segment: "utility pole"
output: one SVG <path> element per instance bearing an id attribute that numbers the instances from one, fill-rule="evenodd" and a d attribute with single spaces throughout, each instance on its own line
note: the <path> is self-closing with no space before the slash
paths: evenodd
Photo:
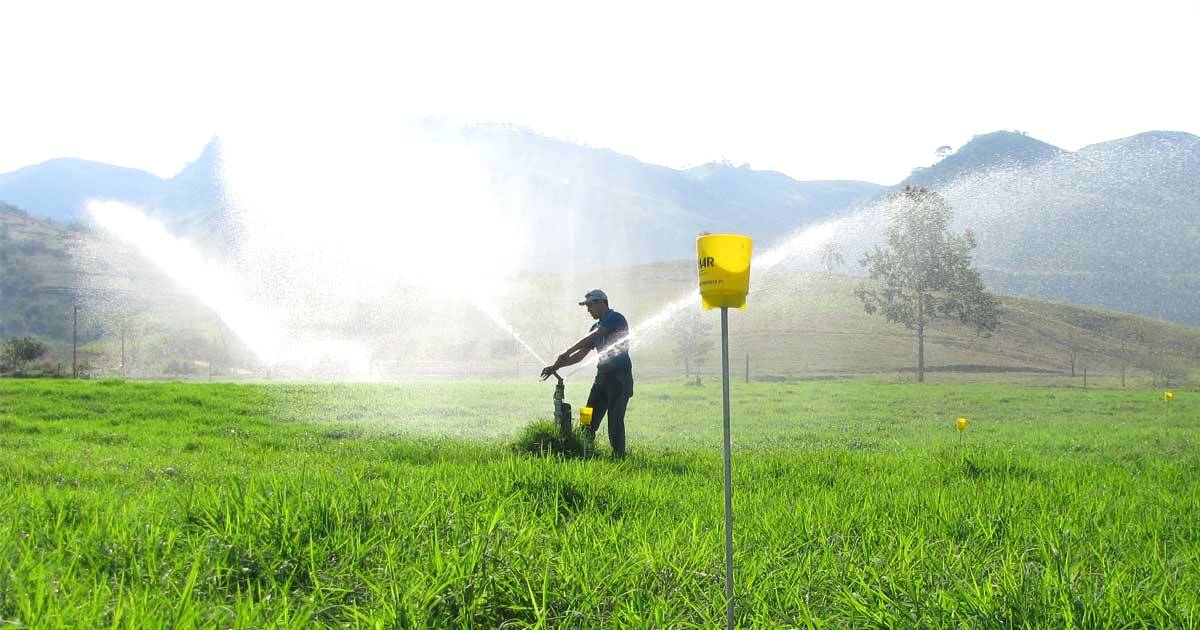
<path id="1" fill-rule="evenodd" d="M 747 353 L 745 359 L 745 383 L 749 384 L 750 380 L 750 360 L 749 353 Z"/>

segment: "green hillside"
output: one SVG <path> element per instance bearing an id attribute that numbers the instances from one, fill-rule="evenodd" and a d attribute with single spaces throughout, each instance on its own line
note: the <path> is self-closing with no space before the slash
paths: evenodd
<path id="1" fill-rule="evenodd" d="M 217 316 L 134 252 L 89 228 L 33 218 L 21 209 L 0 203 L 0 339 L 29 336 L 39 338 L 49 346 L 49 353 L 38 362 L 41 368 L 70 370 L 73 359 L 77 360 L 82 374 L 152 377 L 180 373 L 208 374 L 208 366 L 216 362 L 228 368 L 233 363 L 251 364 L 235 339 L 231 339 Z"/>
<path id="2" fill-rule="evenodd" d="M 35 219 L 19 209 L 0 202 L 0 339 L 19 336 L 34 336 L 56 341 L 70 340 L 71 329 L 72 293 L 68 290 L 74 283 L 71 249 L 79 231 L 54 223 Z"/>
<path id="3" fill-rule="evenodd" d="M 6 207 L 0 214 L 0 338 L 33 335 L 49 341 L 55 353 L 50 362 L 70 364 L 73 298 L 78 296 L 80 359 L 94 376 L 394 380 L 453 378 L 533 378 L 543 365 L 501 327 L 462 297 L 478 289 L 394 287 L 363 302 L 315 312 L 298 303 L 283 311 L 298 343 L 327 339 L 352 342 L 364 351 L 366 364 L 349 370 L 331 357 L 315 356 L 307 367 L 269 370 L 262 365 L 215 313 L 157 271 L 128 247 L 89 232 L 33 219 L 18 210 Z M 934 325 L 926 340 L 931 379 L 1081 383 L 1085 369 L 1092 384 L 1120 385 L 1122 370 L 1129 385 L 1194 380 L 1200 363 L 1200 329 L 1114 312 L 1018 297 L 1004 297 L 1001 329 L 986 339 L 954 323 Z M 753 380 L 851 378 L 911 379 L 916 346 L 910 331 L 864 313 L 852 292 L 864 279 L 784 269 L 782 265 L 753 279 L 748 309 L 731 314 L 732 373 L 744 379 L 748 359 Z M 585 333 L 592 322 L 576 302 L 586 289 L 603 287 L 639 333 L 632 352 L 639 380 L 718 376 L 718 315 L 691 304 L 649 331 L 642 326 L 671 304 L 696 295 L 694 262 L 685 260 L 586 272 L 526 272 L 510 278 L 482 278 L 497 289 L 490 301 L 499 315 L 546 362 Z M 678 321 L 692 316 L 710 351 L 700 358 L 678 356 Z M 590 370 L 579 370 L 572 379 L 590 379 Z"/>
<path id="4" fill-rule="evenodd" d="M 1200 329 L 1109 311 L 1019 297 L 1002 296 L 1001 330 L 986 339 L 957 323 L 937 323 L 927 335 L 927 358 L 935 379 L 1028 380 L 1043 382 L 1070 377 L 1073 355 L 1078 379 L 1086 367 L 1090 378 L 1102 377 L 1110 384 L 1118 384 L 1123 365 L 1129 377 L 1143 381 L 1178 380 L 1190 369 L 1200 368 Z M 915 338 L 906 328 L 866 314 L 852 292 L 864 279 L 839 275 L 782 270 L 754 276 L 746 310 L 731 312 L 731 352 L 734 375 L 744 376 L 746 354 L 750 358 L 751 379 L 837 378 L 855 376 L 908 379 L 915 362 Z M 663 305 L 696 290 L 694 264 L 689 260 L 580 275 L 568 282 L 581 293 L 595 284 L 608 290 L 614 308 L 625 313 L 635 328 L 660 310 Z M 683 362 L 672 355 L 677 344 L 668 332 L 659 330 L 637 340 L 632 353 L 639 373 L 651 377 L 683 377 Z M 710 377 L 719 374 L 719 348 L 714 347 L 701 371 Z M 712 340 L 719 339 L 719 315 L 714 311 L 702 315 Z M 572 323 L 578 336 L 587 331 L 587 315 L 578 311 Z M 554 308 L 582 310 L 566 299 Z M 560 346 L 565 347 L 571 336 L 566 334 Z"/>

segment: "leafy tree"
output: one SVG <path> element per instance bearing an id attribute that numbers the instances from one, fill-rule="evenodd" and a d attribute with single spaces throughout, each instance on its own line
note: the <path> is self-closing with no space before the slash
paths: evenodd
<path id="1" fill-rule="evenodd" d="M 965 324 L 974 324 L 981 335 L 994 331 L 999 325 L 998 301 L 985 291 L 980 275 L 972 266 L 971 251 L 977 245 L 969 229 L 962 236 L 948 232 L 953 209 L 938 193 L 907 186 L 890 197 L 892 220 L 887 230 L 887 246 L 867 253 L 860 262 L 878 286 L 857 289 L 855 293 L 869 314 L 882 313 L 889 322 L 898 323 L 915 332 L 918 350 L 918 381 L 924 381 L 925 362 L 924 345 L 926 327 L 936 318 L 954 318 Z"/>
<path id="2" fill-rule="evenodd" d="M 1164 353 L 1160 349 L 1156 351 L 1149 351 L 1140 356 L 1137 365 L 1151 374 L 1151 387 L 1165 386 L 1169 387 L 1181 385 L 1186 379 L 1187 375 L 1186 368 L 1181 361 Z"/>
<path id="3" fill-rule="evenodd" d="M 821 245 L 818 252 L 822 265 L 828 273 L 832 273 L 834 269 L 844 263 L 844 259 L 838 248 L 836 243 L 832 240 L 828 240 Z"/>
<path id="4" fill-rule="evenodd" d="M 33 337 L 19 337 L 6 340 L 0 346 L 0 362 L 16 371 L 22 371 L 26 364 L 44 355 L 48 351 L 47 345 Z"/>

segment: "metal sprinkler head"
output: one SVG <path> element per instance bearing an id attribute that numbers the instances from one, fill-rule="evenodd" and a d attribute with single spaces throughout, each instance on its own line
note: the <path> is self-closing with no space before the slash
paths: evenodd
<path id="1" fill-rule="evenodd" d="M 565 384 L 563 378 L 556 372 L 552 373 L 557 380 L 553 396 L 554 408 L 554 418 L 559 428 L 560 433 L 564 438 L 570 434 L 572 430 L 572 414 L 571 405 L 564 402 L 565 392 Z"/>

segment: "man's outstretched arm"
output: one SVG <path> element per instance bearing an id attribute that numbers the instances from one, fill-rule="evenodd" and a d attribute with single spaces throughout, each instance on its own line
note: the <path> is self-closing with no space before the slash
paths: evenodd
<path id="1" fill-rule="evenodd" d="M 544 368 L 541 374 L 541 380 L 545 380 L 559 369 L 581 362 L 594 347 L 596 338 L 602 336 L 606 331 L 602 328 L 598 328 L 581 339 L 558 356 L 553 365 Z"/>

